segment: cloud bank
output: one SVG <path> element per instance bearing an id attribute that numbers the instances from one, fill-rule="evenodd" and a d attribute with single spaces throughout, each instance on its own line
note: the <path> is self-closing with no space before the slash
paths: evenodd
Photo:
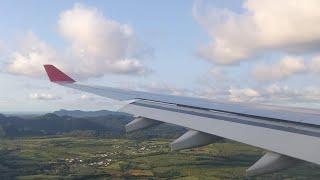
<path id="1" fill-rule="evenodd" d="M 208 60 L 217 64 L 234 64 L 252 58 L 259 54 L 268 52 L 301 53 L 310 52 L 319 50 L 320 40 L 320 1 L 316 0 L 301 1 L 297 0 L 269 0 L 265 1 L 255 0 L 246 0 L 242 7 L 244 12 L 238 13 L 225 9 L 210 8 L 204 15 L 198 12 L 202 9 L 200 1 L 196 1 L 193 5 L 193 15 L 197 21 L 203 26 L 208 33 L 211 41 L 207 44 L 199 45 L 197 53 L 200 57 Z"/>
<path id="2" fill-rule="evenodd" d="M 57 23 L 58 31 L 67 43 L 67 45 L 63 52 L 59 52 L 38 37 L 31 31 L 27 32 L 17 43 L 16 49 L 12 51 L 9 62 L 7 64 L 7 70 L 9 73 L 23 75 L 38 77 L 43 75 L 43 70 L 42 65 L 48 63 L 57 65 L 60 68 L 69 72 L 79 78 L 100 77 L 107 73 L 126 74 L 131 74 L 138 75 L 150 73 L 150 69 L 143 65 L 141 60 L 150 53 L 142 46 L 132 28 L 127 24 L 122 24 L 106 17 L 94 7 L 89 7 L 79 4 L 75 4 L 73 8 L 65 11 L 60 14 L 59 19 Z"/>
<path id="3" fill-rule="evenodd" d="M 30 95 L 29 93 L 29 98 L 33 100 L 55 100 L 62 99 L 60 98 L 62 97 L 51 94 L 41 93 L 31 93 Z"/>
<path id="4" fill-rule="evenodd" d="M 234 101 L 238 101 L 236 102 L 243 101 L 255 101 L 255 98 L 259 97 L 260 95 L 258 91 L 254 89 L 250 88 L 235 88 L 231 87 L 229 90 L 229 100 Z"/>
<path id="5" fill-rule="evenodd" d="M 252 73 L 255 79 L 259 80 L 260 81 L 271 81 L 282 80 L 287 78 L 295 74 L 304 72 L 306 70 L 306 66 L 303 58 L 301 57 L 285 56 L 285 57 L 278 61 L 278 62 L 271 64 L 258 64 L 253 68 Z"/>

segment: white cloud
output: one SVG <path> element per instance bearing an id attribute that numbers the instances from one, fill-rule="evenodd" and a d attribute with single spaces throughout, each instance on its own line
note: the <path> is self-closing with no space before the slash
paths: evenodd
<path id="1" fill-rule="evenodd" d="M 229 90 L 229 100 L 234 101 L 255 101 L 260 95 L 260 94 L 257 90 L 250 88 L 237 88 L 231 87 Z"/>
<path id="2" fill-rule="evenodd" d="M 261 90 L 263 95 L 263 101 L 270 102 L 274 101 L 275 102 L 279 102 L 288 101 L 291 99 L 298 98 L 298 96 L 300 96 L 302 92 L 301 90 L 293 89 L 295 88 L 290 88 L 286 85 L 285 85 L 272 84 L 268 86 L 263 90 Z"/>
<path id="3" fill-rule="evenodd" d="M 306 66 L 302 57 L 286 56 L 284 58 L 277 62 L 272 64 L 259 64 L 254 67 L 252 71 L 253 77 L 258 80 L 261 81 L 272 81 L 285 79 L 294 74 L 301 73 L 307 70 Z"/>
<path id="4" fill-rule="evenodd" d="M 266 88 L 266 92 L 271 95 L 283 92 L 283 91 L 287 91 L 289 88 L 286 86 L 280 87 L 280 86 L 276 84 L 273 84 L 271 85 Z"/>
<path id="5" fill-rule="evenodd" d="M 88 7 L 78 4 L 76 4 L 73 8 L 64 12 L 60 14 L 60 17 L 58 22 L 59 30 L 64 37 L 72 43 L 72 47 L 75 52 L 81 57 L 86 56 L 102 57 L 107 60 L 122 59 L 126 57 L 126 53 L 131 49 L 134 44 L 135 36 L 132 28 L 126 24 L 121 24 L 115 21 L 105 18 L 96 8 Z"/>
<path id="6" fill-rule="evenodd" d="M 262 98 L 260 99 L 262 102 L 281 103 L 319 103 L 320 97 L 320 88 L 316 86 L 308 86 L 300 88 L 290 87 L 286 85 L 283 85 L 273 84 L 263 89 L 261 89 Z"/>
<path id="7" fill-rule="evenodd" d="M 232 64 L 252 57 L 264 52 L 276 51 L 289 52 L 307 52 L 319 50 L 320 40 L 320 1 L 316 0 L 301 1 L 299 0 L 269 0 L 265 1 L 255 0 L 246 0 L 243 6 L 245 11 L 240 14 L 229 10 L 212 8 L 207 11 L 204 15 L 199 14 L 199 3 L 197 0 L 193 6 L 193 14 L 195 18 L 207 31 L 210 37 L 210 42 L 206 45 L 200 45 L 198 48 L 198 54 L 203 58 L 218 64 Z"/>
<path id="8" fill-rule="evenodd" d="M 58 28 L 60 33 L 66 40 L 69 45 L 63 52 L 58 52 L 48 44 L 37 37 L 34 33 L 30 32 L 26 33 L 24 37 L 18 43 L 17 49 L 12 52 L 10 61 L 8 62 L 7 71 L 14 74 L 19 74 L 33 76 L 43 76 L 43 69 L 42 65 L 47 63 L 54 64 L 60 68 L 79 78 L 100 77 L 107 73 L 128 74 L 142 74 L 151 73 L 150 69 L 144 66 L 141 62 L 141 58 L 149 55 L 145 48 L 140 45 L 132 28 L 127 24 L 123 24 L 105 17 L 104 15 L 95 8 L 86 6 L 79 4 L 75 4 L 73 8 L 65 11 L 60 14 L 58 22 Z"/>
<path id="9" fill-rule="evenodd" d="M 86 94 L 82 94 L 80 97 L 80 100 L 95 100 L 95 97 L 91 95 Z"/>
<path id="10" fill-rule="evenodd" d="M 44 74 L 42 65 L 52 62 L 55 62 L 58 66 L 62 64 L 57 62 L 59 60 L 57 54 L 53 48 L 52 48 L 46 43 L 42 41 L 38 38 L 32 32 L 28 32 L 18 42 L 19 46 L 17 51 L 12 52 L 9 58 L 10 61 L 7 67 L 7 71 L 14 74 L 19 74 L 31 76 L 39 76 Z"/>
<path id="11" fill-rule="evenodd" d="M 29 93 L 29 98 L 35 100 L 57 100 L 62 98 L 59 96 L 54 95 L 45 93 L 31 93 L 30 95 Z"/>
<path id="12" fill-rule="evenodd" d="M 262 86 L 254 88 L 237 88 L 231 87 L 229 90 L 229 101 L 244 102 L 258 103 L 267 104 L 273 104 L 287 106 L 305 106 L 305 107 L 309 106 L 313 103 L 315 104 L 319 103 L 320 99 L 320 88 L 316 86 L 308 86 L 301 88 L 294 87 L 290 87 L 284 84 L 282 85 L 276 84 L 272 84 L 267 86 Z"/>

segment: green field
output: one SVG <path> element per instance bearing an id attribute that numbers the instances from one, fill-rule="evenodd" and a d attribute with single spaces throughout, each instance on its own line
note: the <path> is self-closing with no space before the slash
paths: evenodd
<path id="1" fill-rule="evenodd" d="M 220 143 L 214 144 L 200 148 L 175 152 L 170 151 L 169 144 L 171 139 L 156 139 L 141 141 L 137 141 L 122 139 L 85 139 L 65 137 L 34 137 L 28 138 L 4 139 L 0 140 L 0 179 L 99 179 L 187 179 L 246 179 L 244 172 L 251 165 L 263 155 L 263 150 L 246 145 L 235 143 Z M 302 163 L 297 166 L 288 170 L 273 174 L 249 179 L 320 179 L 320 167 L 307 163 Z"/>

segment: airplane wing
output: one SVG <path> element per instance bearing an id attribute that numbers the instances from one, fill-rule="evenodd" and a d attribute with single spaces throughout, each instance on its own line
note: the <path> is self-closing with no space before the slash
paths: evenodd
<path id="1" fill-rule="evenodd" d="M 121 101 L 128 100 L 135 100 L 118 111 L 132 114 L 137 118 L 125 126 L 127 132 L 155 126 L 162 123 L 169 123 L 185 127 L 190 129 L 187 133 L 171 143 L 171 149 L 176 150 L 197 147 L 216 142 L 224 138 L 265 149 L 267 150 L 265 155 L 246 171 L 248 176 L 252 176 L 274 172 L 289 167 L 302 160 L 320 165 L 320 114 L 317 110 L 298 108 L 287 108 L 275 106 L 268 106 L 212 100 L 152 93 L 128 90 L 123 89 L 91 85 L 79 83 L 74 80 L 52 65 L 44 65 L 46 71 L 51 82 L 67 87 Z"/>

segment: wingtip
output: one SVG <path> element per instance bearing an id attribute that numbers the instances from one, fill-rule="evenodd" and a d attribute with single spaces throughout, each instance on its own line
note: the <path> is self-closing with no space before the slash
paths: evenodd
<path id="1" fill-rule="evenodd" d="M 76 81 L 64 73 L 53 65 L 49 64 L 44 64 L 46 65 L 43 65 L 51 82 L 60 83 L 72 83 L 76 82 Z"/>

